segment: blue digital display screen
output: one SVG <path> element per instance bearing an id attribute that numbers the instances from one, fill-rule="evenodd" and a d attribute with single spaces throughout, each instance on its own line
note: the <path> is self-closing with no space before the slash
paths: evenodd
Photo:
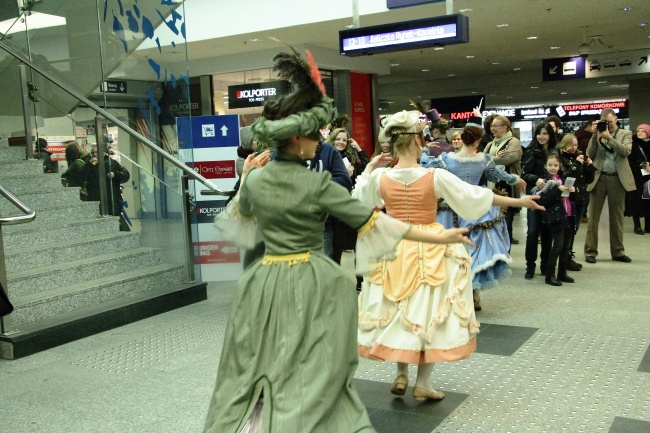
<path id="1" fill-rule="evenodd" d="M 423 48 L 469 42 L 469 31 L 468 18 L 459 14 L 454 14 L 440 17 L 436 17 L 355 29 L 343 30 L 339 32 L 340 44 L 340 54 L 348 56 L 370 55 L 370 54 Z"/>

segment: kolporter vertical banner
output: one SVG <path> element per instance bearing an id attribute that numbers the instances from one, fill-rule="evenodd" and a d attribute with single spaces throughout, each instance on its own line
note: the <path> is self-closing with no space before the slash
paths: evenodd
<path id="1" fill-rule="evenodd" d="M 227 190 L 233 190 L 237 180 L 235 164 L 237 157 L 237 148 L 240 142 L 239 129 L 240 120 L 238 115 L 179 117 L 177 121 L 180 153 L 186 164 L 218 187 Z M 238 248 L 224 241 L 213 225 L 214 217 L 224 210 L 227 197 L 200 194 L 208 188 L 198 182 L 190 180 L 190 190 L 195 192 L 195 207 L 192 221 L 193 231 L 197 235 L 193 240 L 195 264 L 200 265 L 201 281 L 233 281 L 238 279 L 243 272 L 242 253 Z"/>
<path id="2" fill-rule="evenodd" d="M 352 122 L 352 136 L 369 156 L 374 153 L 374 145 L 373 122 L 372 112 L 371 81 L 369 74 L 353 73 L 350 73 L 351 102 L 352 110 L 351 116 Z"/>

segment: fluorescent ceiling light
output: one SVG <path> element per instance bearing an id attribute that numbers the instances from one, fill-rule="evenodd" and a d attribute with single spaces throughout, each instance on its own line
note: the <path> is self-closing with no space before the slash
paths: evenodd
<path id="1" fill-rule="evenodd" d="M 36 12 L 32 12 L 31 15 L 27 16 L 24 23 L 18 17 L 0 22 L 0 33 L 5 34 L 9 34 L 21 32 L 25 32 L 27 29 L 31 30 L 51 27 L 62 26 L 66 26 L 66 18 L 58 16 Z"/>

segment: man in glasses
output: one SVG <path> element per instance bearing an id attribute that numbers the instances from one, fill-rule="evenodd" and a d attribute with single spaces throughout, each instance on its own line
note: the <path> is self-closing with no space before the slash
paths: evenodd
<path id="1" fill-rule="evenodd" d="M 611 109 L 604 109 L 601 113 L 601 127 L 597 128 L 590 141 L 587 150 L 587 155 L 591 158 L 596 169 L 594 180 L 587 188 L 590 193 L 590 200 L 588 212 L 589 218 L 584 250 L 587 263 L 596 263 L 596 257 L 598 253 L 598 226 L 605 200 L 607 198 L 609 213 L 610 252 L 613 260 L 626 263 L 632 262 L 630 258 L 626 256 L 623 241 L 623 231 L 625 200 L 626 191 L 630 191 L 636 188 L 633 176 L 627 158 L 631 152 L 632 144 L 632 132 L 624 130 L 618 127 L 616 113 Z"/>

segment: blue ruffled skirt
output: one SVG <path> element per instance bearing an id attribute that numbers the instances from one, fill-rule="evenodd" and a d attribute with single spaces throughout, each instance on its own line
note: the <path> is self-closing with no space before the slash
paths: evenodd
<path id="1" fill-rule="evenodd" d="M 513 261 L 509 254 L 510 244 L 505 218 L 495 222 L 488 228 L 477 227 L 471 230 L 469 237 L 476 246 L 468 248 L 472 259 L 471 271 L 473 277 L 472 282 L 473 290 L 485 290 L 498 286 L 499 280 L 510 276 L 512 272 L 508 265 Z M 467 220 L 455 215 L 451 210 L 439 210 L 437 216 L 437 222 L 448 228 L 458 227 L 463 228 L 468 227 L 474 224 L 488 223 L 500 217 L 501 207 L 494 206 L 482 217 L 475 220 Z"/>

